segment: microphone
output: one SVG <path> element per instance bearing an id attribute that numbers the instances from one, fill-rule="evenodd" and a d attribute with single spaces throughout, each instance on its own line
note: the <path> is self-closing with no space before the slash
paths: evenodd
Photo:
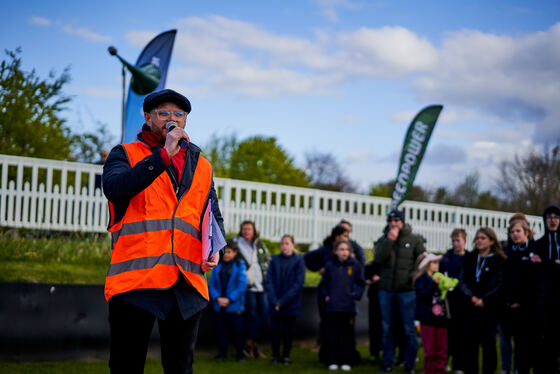
<path id="1" fill-rule="evenodd" d="M 174 121 L 168 121 L 165 126 L 169 133 L 172 130 L 177 127 L 177 123 Z M 188 147 L 188 143 L 185 138 L 181 138 L 178 143 L 181 148 L 186 148 Z"/>

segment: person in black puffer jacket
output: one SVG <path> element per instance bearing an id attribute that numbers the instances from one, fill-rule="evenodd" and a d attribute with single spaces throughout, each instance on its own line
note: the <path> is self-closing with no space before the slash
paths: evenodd
<path id="1" fill-rule="evenodd" d="M 413 278 L 417 270 L 416 265 L 419 256 L 425 252 L 424 241 L 422 237 L 412 233 L 412 228 L 404 222 L 405 217 L 403 211 L 391 211 L 388 216 L 388 223 L 383 235 L 377 242 L 375 249 L 375 263 L 379 264 L 380 269 L 379 292 L 379 299 L 381 310 L 383 337 L 383 371 L 389 372 L 393 370 L 395 351 L 394 345 L 395 337 L 395 326 L 394 322 L 395 308 L 399 308 L 401 322 L 403 327 L 407 342 L 404 365 L 406 374 L 414 371 L 417 349 L 416 331 L 414 324 L 414 317 L 416 301 L 416 295 L 412 283 Z"/>

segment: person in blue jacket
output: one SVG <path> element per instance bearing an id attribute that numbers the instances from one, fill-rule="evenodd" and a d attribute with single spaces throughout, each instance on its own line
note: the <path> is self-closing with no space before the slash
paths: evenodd
<path id="1" fill-rule="evenodd" d="M 355 350 L 356 345 L 354 331 L 354 323 L 357 312 L 357 302 L 361 299 L 365 286 L 365 282 L 362 267 L 355 258 L 351 257 L 352 249 L 351 243 L 347 240 L 341 240 L 334 243 L 335 260 L 326 263 L 323 277 L 323 281 L 320 286 L 319 293 L 326 303 L 325 312 L 325 339 L 324 344 L 325 360 L 329 370 L 336 370 L 340 367 L 344 371 L 351 371 L 351 365 L 356 363 Z"/>
<path id="2" fill-rule="evenodd" d="M 217 312 L 217 325 L 219 336 L 219 343 L 218 354 L 215 359 L 217 361 L 223 360 L 227 355 L 228 340 L 229 336 L 233 336 L 238 362 L 244 362 L 243 347 L 244 343 L 243 338 L 243 314 L 245 303 L 245 294 L 247 283 L 246 268 L 244 262 L 237 257 L 239 250 L 236 244 L 232 240 L 228 240 L 222 260 L 218 266 L 213 270 L 210 277 L 209 286 L 210 297 L 213 302 L 214 311 Z"/>
<path id="3" fill-rule="evenodd" d="M 296 319 L 301 311 L 301 298 L 303 286 L 305 278 L 305 265 L 302 256 L 295 253 L 295 242 L 293 236 L 289 235 L 284 235 L 281 239 L 281 254 L 273 256 L 270 263 L 267 271 L 266 284 L 266 293 L 268 297 L 270 307 L 272 311 L 270 327 L 272 350 L 272 358 L 271 363 L 283 363 L 285 366 L 290 364 L 289 357 L 293 339 L 292 334 Z M 283 347 L 282 356 L 280 356 L 280 343 L 282 339 Z"/>

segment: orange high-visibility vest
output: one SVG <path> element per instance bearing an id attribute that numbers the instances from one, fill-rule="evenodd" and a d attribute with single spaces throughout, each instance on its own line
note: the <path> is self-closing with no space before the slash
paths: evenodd
<path id="1" fill-rule="evenodd" d="M 112 236 L 112 257 L 105 284 L 105 296 L 107 301 L 115 295 L 134 290 L 147 289 L 167 289 L 174 285 L 177 280 L 179 270 L 186 279 L 205 299 L 209 299 L 207 282 L 201 267 L 202 250 L 201 245 L 201 217 L 212 184 L 212 166 L 207 160 L 199 156 L 191 186 L 178 201 L 169 176 L 165 172 L 153 181 L 151 185 L 132 198 L 122 219 L 118 222 L 114 222 L 112 203 L 109 202 L 111 217 L 108 230 Z M 140 142 L 123 145 L 132 167 L 152 153 L 148 146 Z"/>

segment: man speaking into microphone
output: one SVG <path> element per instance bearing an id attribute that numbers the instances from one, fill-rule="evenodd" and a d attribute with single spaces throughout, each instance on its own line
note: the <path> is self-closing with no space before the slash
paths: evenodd
<path id="1" fill-rule="evenodd" d="M 211 202 L 215 219 L 224 235 L 223 223 L 214 186 L 211 164 L 200 154 L 201 150 L 190 141 L 185 129 L 187 118 L 192 106 L 186 97 L 169 88 L 146 95 L 143 106 L 145 122 L 136 142 L 119 145 L 112 149 L 104 165 L 103 180 L 103 191 L 109 201 L 110 219 L 108 229 L 112 237 L 112 257 L 105 284 L 105 296 L 109 306 L 110 344 L 109 366 L 112 373 L 143 373 L 152 328 L 157 318 L 161 342 L 162 365 L 165 373 L 192 373 L 193 355 L 201 313 L 209 301 L 208 287 L 204 273 L 218 265 L 219 253 L 210 258 L 202 258 L 201 231 L 202 217 L 207 205 Z"/>

